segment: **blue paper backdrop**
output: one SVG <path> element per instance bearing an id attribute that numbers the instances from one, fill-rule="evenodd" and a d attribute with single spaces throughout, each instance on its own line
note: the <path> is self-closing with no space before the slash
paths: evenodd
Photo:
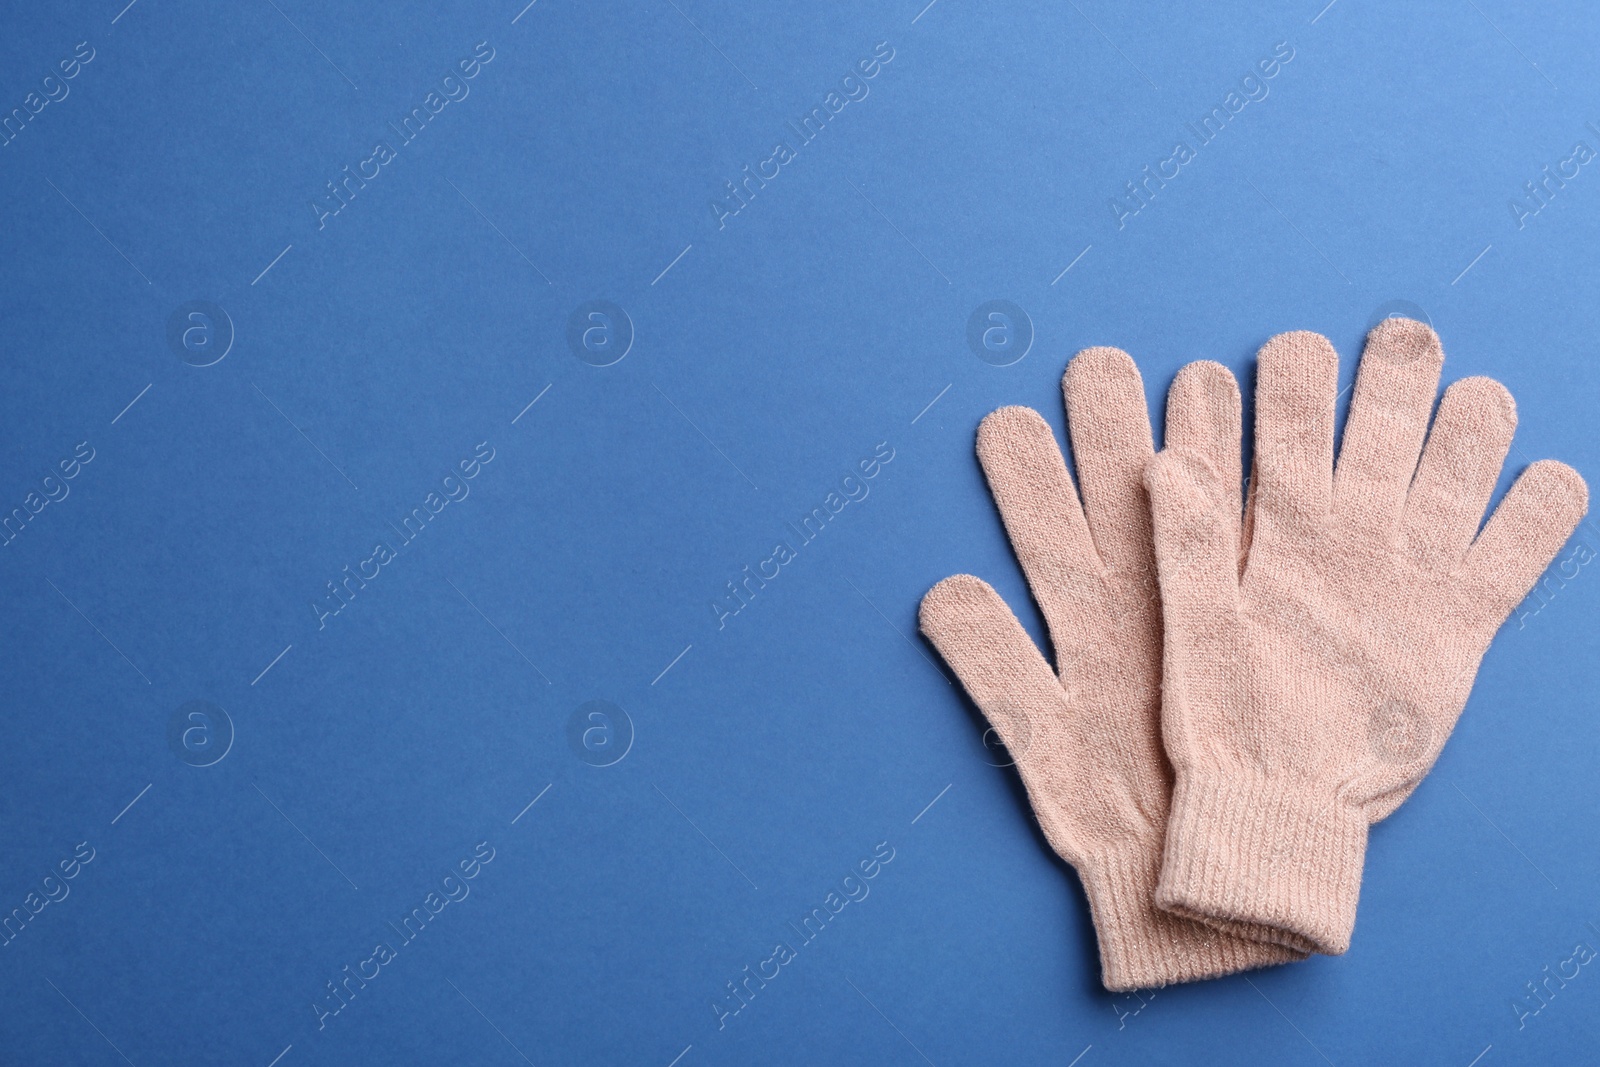
<path id="1" fill-rule="evenodd" d="M 976 422 L 996 405 L 1029 403 L 1061 429 L 1058 375 L 1080 346 L 1114 343 L 1136 356 L 1156 404 L 1185 360 L 1219 358 L 1250 381 L 1256 347 L 1285 328 L 1324 331 L 1343 353 L 1346 382 L 1367 326 L 1392 310 L 1427 315 L 1445 339 L 1448 378 L 1489 373 L 1515 393 L 1522 420 L 1508 474 L 1547 454 L 1597 474 L 1600 15 L 1581 3 L 1236 3 L 1142 13 L 1119 4 L 898 0 L 816 8 L 685 0 L 313 4 L 300 0 L 65 0 L 0 15 L 0 194 L 4 201 L 0 415 L 5 745 L 0 750 L 0 1060 L 58 1064 L 613 1063 L 1504 1064 L 1582 1061 L 1600 1034 L 1600 888 L 1594 527 L 1588 524 L 1487 656 L 1463 720 L 1430 780 L 1374 835 L 1351 953 L 1137 998 L 1103 992 L 1082 893 L 1031 823 L 1018 781 L 982 743 L 983 724 L 914 629 L 918 597 L 946 573 L 984 574 L 1039 628 L 971 452 Z M 793 529 L 836 491 L 845 503 L 808 542 Z"/>

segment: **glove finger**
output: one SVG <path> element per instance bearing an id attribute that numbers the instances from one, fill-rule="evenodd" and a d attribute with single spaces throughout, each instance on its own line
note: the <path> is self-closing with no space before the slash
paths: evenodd
<path id="1" fill-rule="evenodd" d="M 1452 566 L 1461 559 L 1476 534 L 1508 451 L 1517 421 L 1514 401 L 1503 385 L 1486 377 L 1472 377 L 1455 382 L 1446 390 L 1405 505 L 1404 532 L 1408 550 L 1415 558 L 1431 558 Z"/>
<path id="2" fill-rule="evenodd" d="M 1518 478 L 1466 555 L 1465 576 L 1484 599 L 1483 608 L 1493 624 L 1502 622 L 1531 589 L 1586 513 L 1588 495 L 1585 481 L 1573 468 L 1554 460 L 1541 460 L 1534 463 Z"/>
<path id="3" fill-rule="evenodd" d="M 1069 430 L 1082 492 L 1086 519 L 1099 556 L 1106 565 L 1134 569 L 1150 567 L 1150 520 L 1142 482 L 1144 466 L 1155 452 L 1142 379 L 1132 358 L 1116 348 L 1099 347 L 1082 350 L 1068 365 L 1062 383 Z"/>
<path id="4" fill-rule="evenodd" d="M 969 575 L 956 575 L 939 582 L 924 596 L 919 613 L 919 626 L 957 675 L 969 696 L 996 730 L 1029 787 L 1030 796 L 1042 795 L 1034 789 L 1035 769 L 1044 767 L 1055 754 L 1059 728 L 1068 713 L 1064 691 L 1047 663 L 1001 597 L 985 581 Z M 1034 804 L 1035 813 L 1053 846 L 1072 863 L 1081 853 L 1057 813 L 1047 805 Z"/>
<path id="5" fill-rule="evenodd" d="M 938 583 L 924 596 L 919 613 L 919 626 L 955 672 L 969 695 L 989 720 L 1015 758 L 1025 754 L 1042 724 L 1028 721 L 1039 710 L 1052 715 L 1065 715 L 1064 694 L 1050 667 L 997 592 L 980 578 L 957 574 Z"/>
<path id="6" fill-rule="evenodd" d="M 1325 337 L 1304 330 L 1273 336 L 1260 351 L 1256 398 L 1256 434 L 1254 512 L 1254 537 L 1270 530 L 1301 527 L 1317 522 L 1328 512 L 1333 468 L 1333 429 L 1339 356 Z"/>
<path id="7" fill-rule="evenodd" d="M 1090 634 L 1104 610 L 1097 602 L 1100 566 L 1079 500 L 1060 450 L 1047 423 L 1036 411 L 1023 407 L 1005 407 L 990 413 L 979 426 L 977 452 L 1013 547 L 1047 623 L 1059 658 Z"/>
<path id="8" fill-rule="evenodd" d="M 1374 529 L 1387 529 L 1400 513 L 1417 466 L 1437 390 L 1444 357 L 1438 337 L 1428 325 L 1405 318 L 1387 318 L 1370 332 L 1361 361 L 1336 468 L 1334 490 L 1335 510 L 1352 521 Z"/>
<path id="9" fill-rule="evenodd" d="M 1239 589 L 1239 521 L 1231 505 L 1221 505 L 1221 482 L 1200 453 L 1168 447 L 1151 460 L 1146 469 L 1145 480 L 1150 501 L 1164 625 L 1162 735 L 1166 750 L 1175 763 L 1188 762 L 1202 743 L 1193 735 L 1188 702 L 1181 697 L 1215 692 L 1230 654 Z"/>
<path id="10" fill-rule="evenodd" d="M 1237 603 L 1239 522 L 1216 472 L 1200 452 L 1167 448 L 1148 463 L 1144 480 L 1148 489 L 1165 624 L 1170 635 L 1176 628 L 1190 634 L 1213 633 L 1221 615 L 1232 616 Z M 1170 657 L 1175 649 L 1169 642 L 1166 654 Z"/>
<path id="11" fill-rule="evenodd" d="M 1220 508 L 1237 521 L 1241 513 L 1241 398 L 1237 381 L 1227 368 L 1213 361 L 1196 361 L 1180 369 L 1169 390 L 1166 418 L 1165 446 L 1169 449 L 1190 451 L 1203 456 L 1219 477 Z"/>

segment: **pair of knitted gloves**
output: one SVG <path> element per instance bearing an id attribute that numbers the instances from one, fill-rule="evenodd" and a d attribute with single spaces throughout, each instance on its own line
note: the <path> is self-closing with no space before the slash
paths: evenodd
<path id="1" fill-rule="evenodd" d="M 1444 359 L 1437 335 L 1423 323 L 1391 317 L 1367 338 L 1336 466 L 1333 442 L 1339 356 L 1325 337 L 1304 331 L 1274 336 L 1259 353 L 1254 464 L 1247 501 L 1241 501 L 1241 398 L 1233 375 L 1214 361 L 1186 365 L 1170 386 L 1165 450 L 1155 453 L 1141 377 L 1131 357 L 1116 348 L 1087 348 L 1070 362 L 1062 383 L 1079 484 L 1076 489 L 1047 422 L 1027 407 L 1000 408 L 980 424 L 976 451 L 1056 652 L 1054 672 L 998 594 L 979 578 L 961 574 L 938 583 L 921 602 L 920 624 L 1009 749 L 1049 844 L 1079 873 L 1094 917 L 1105 988 L 1119 991 L 1211 977 L 1349 948 L 1370 824 L 1394 812 L 1427 773 L 1461 713 L 1486 646 L 1584 516 L 1588 489 L 1573 468 L 1550 460 L 1530 465 L 1480 532 L 1479 526 L 1512 440 L 1516 407 L 1504 386 L 1484 377 L 1463 379 L 1449 387 L 1427 432 Z"/>

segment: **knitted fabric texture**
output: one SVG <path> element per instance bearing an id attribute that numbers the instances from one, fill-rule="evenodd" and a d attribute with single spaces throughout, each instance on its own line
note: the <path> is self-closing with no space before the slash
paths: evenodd
<path id="1" fill-rule="evenodd" d="M 1556 554 L 1586 510 L 1587 488 L 1575 470 L 1554 461 L 1535 462 L 1519 477 L 1480 534 L 1478 528 L 1507 453 L 1516 421 L 1514 403 L 1504 387 L 1486 378 L 1467 378 L 1450 386 L 1427 433 L 1444 357 L 1436 334 L 1421 322 L 1390 318 L 1371 331 L 1363 354 L 1336 470 L 1333 449 L 1338 357 L 1328 340 L 1307 331 L 1278 335 L 1261 350 L 1257 386 L 1256 464 L 1241 553 L 1237 451 L 1195 449 L 1173 440 L 1146 468 L 1164 618 L 1163 739 L 1177 779 L 1156 902 L 1164 909 L 1238 933 L 1332 954 L 1348 949 L 1355 919 L 1369 823 L 1392 812 L 1431 767 L 1465 705 L 1477 667 L 1494 633 Z M 1210 374 L 1214 408 L 1237 402 L 1237 385 Z"/>
<path id="2" fill-rule="evenodd" d="M 1179 370 L 1169 392 L 1167 441 L 1170 447 L 1188 447 L 1202 453 L 1219 473 L 1218 497 L 1221 514 L 1239 525 L 1240 571 L 1244 569 L 1253 516 L 1250 510 L 1241 515 L 1241 395 L 1232 373 L 1214 361 L 1196 361 Z M 1284 944 L 1306 954 L 1316 950 L 1315 942 L 1298 935 L 1261 924 L 1203 916 L 1203 921 L 1238 936 Z M 1366 814 L 1370 822 L 1380 821 L 1395 810 L 1417 785 L 1414 779 L 1366 804 Z"/>
<path id="3" fill-rule="evenodd" d="M 1235 936 L 1155 908 L 1153 896 L 1167 823 L 1171 778 L 1160 741 L 1161 621 L 1153 568 L 1150 517 L 1141 475 L 1154 451 L 1141 378 L 1130 357 L 1116 349 L 1096 348 L 1079 353 L 1066 370 L 1063 387 L 1082 490 L 1081 502 L 1049 426 L 1034 410 L 1004 407 L 985 418 L 979 429 L 977 452 L 1016 553 L 1049 627 L 1059 669 L 1058 678 L 996 591 L 978 578 L 959 574 L 936 585 L 922 601 L 920 624 L 998 733 L 1015 762 L 1050 846 L 1078 871 L 1097 931 L 1104 986 L 1119 991 L 1215 976 L 1303 957 L 1291 948 Z M 1179 411 L 1177 441 L 1200 449 L 1206 442 L 1184 436 L 1185 414 Z"/>

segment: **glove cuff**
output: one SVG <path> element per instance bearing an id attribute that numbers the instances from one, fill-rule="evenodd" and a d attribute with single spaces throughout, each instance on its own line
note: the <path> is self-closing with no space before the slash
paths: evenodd
<path id="1" fill-rule="evenodd" d="M 1309 783 L 1190 771 L 1179 775 L 1172 800 L 1162 868 L 1154 899 L 1158 907 L 1239 935 L 1333 955 L 1347 951 L 1355 921 L 1369 822 L 1363 809 Z"/>
<path id="2" fill-rule="evenodd" d="M 1247 939 L 1156 909 L 1153 896 L 1159 873 L 1159 848 L 1154 847 L 1136 854 L 1105 855 L 1084 859 L 1078 869 L 1091 909 L 1098 941 L 1104 987 L 1115 992 L 1158 987 L 1173 983 L 1211 978 L 1300 959 L 1306 954 L 1282 945 Z"/>

